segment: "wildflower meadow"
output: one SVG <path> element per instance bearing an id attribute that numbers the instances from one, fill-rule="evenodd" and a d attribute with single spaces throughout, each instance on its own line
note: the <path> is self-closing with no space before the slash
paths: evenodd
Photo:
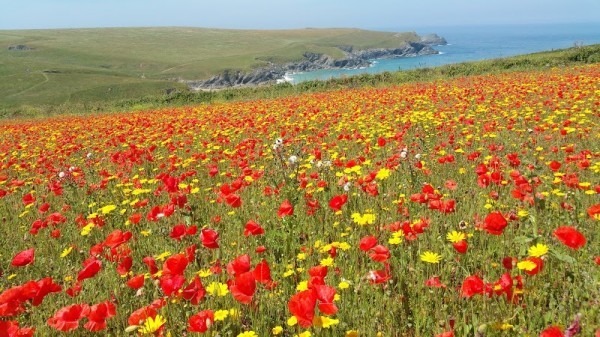
<path id="1" fill-rule="evenodd" d="M 581 66 L 456 78 L 397 86 L 341 90 L 274 99 L 220 103 L 147 111 L 0 122 L 0 336 L 374 336 L 439 337 L 462 336 L 600 336 L 600 65 Z"/>

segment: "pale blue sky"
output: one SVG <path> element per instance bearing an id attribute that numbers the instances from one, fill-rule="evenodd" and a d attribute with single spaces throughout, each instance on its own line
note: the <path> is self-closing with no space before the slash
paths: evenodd
<path id="1" fill-rule="evenodd" d="M 369 1 L 347 0 L 214 0 L 210 1 L 192 0 L 0 0 L 0 29 L 104 27 L 143 26 L 183 26 L 229 28 L 257 28 L 261 29 L 317 27 L 398 28 L 415 28 L 427 26 L 457 26 L 491 24 L 520 24 L 592 22 L 600 22 L 600 0 L 414 0 L 410 1 L 392 0 L 373 0 Z"/>

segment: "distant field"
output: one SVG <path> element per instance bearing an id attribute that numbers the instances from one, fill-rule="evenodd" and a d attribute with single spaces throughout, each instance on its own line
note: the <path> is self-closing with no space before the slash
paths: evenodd
<path id="1" fill-rule="evenodd" d="M 343 56 L 338 46 L 351 45 L 358 49 L 400 46 L 403 42 L 419 40 L 415 33 L 400 34 L 352 29 L 312 29 L 290 30 L 233 30 L 190 28 L 107 28 L 100 29 L 30 30 L 0 31 L 0 109 L 11 109 L 31 106 L 88 103 L 98 101 L 113 101 L 140 96 L 162 94 L 168 89 L 185 87 L 176 82 L 176 78 L 195 79 L 207 78 L 228 69 L 247 70 L 267 65 L 271 62 L 287 62 L 300 60 L 305 52 L 323 53 L 336 57 Z M 9 50 L 9 46 L 24 45 L 32 49 L 19 51 Z"/>

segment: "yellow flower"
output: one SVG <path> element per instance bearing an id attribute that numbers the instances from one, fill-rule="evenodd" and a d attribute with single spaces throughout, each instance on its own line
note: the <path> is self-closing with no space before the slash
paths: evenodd
<path id="1" fill-rule="evenodd" d="M 376 219 L 376 218 L 375 214 L 372 214 L 366 213 L 362 215 L 359 213 L 354 213 L 350 216 L 354 222 L 359 225 L 374 224 Z"/>
<path id="2" fill-rule="evenodd" d="M 333 319 L 326 316 L 321 316 L 321 323 L 323 328 L 328 328 L 334 325 L 340 324 L 338 319 Z"/>
<path id="3" fill-rule="evenodd" d="M 85 236 L 89 235 L 91 231 L 95 226 L 93 223 L 90 223 L 83 227 L 80 233 L 81 236 Z"/>
<path id="4" fill-rule="evenodd" d="M 398 230 L 392 234 L 392 236 L 388 241 L 389 244 L 398 245 L 402 243 L 404 238 L 404 233 L 402 230 Z"/>
<path id="5" fill-rule="evenodd" d="M 297 318 L 295 316 L 291 316 L 291 317 L 287 319 L 287 325 L 290 326 L 295 326 L 297 323 Z"/>
<path id="6" fill-rule="evenodd" d="M 344 289 L 350 288 L 349 287 L 349 283 L 346 281 L 342 281 L 338 284 L 338 288 L 343 290 Z"/>
<path id="7" fill-rule="evenodd" d="M 453 231 L 447 234 L 446 239 L 452 243 L 457 243 L 462 241 L 466 239 L 466 235 L 464 233 L 456 231 Z"/>
<path id="8" fill-rule="evenodd" d="M 297 291 L 303 291 L 308 289 L 308 282 L 306 281 L 303 281 L 299 282 L 296 288 Z"/>
<path id="9" fill-rule="evenodd" d="M 420 255 L 421 262 L 422 261 L 429 263 L 438 263 L 442 260 L 442 256 L 436 253 L 429 251 L 427 251 Z"/>
<path id="10" fill-rule="evenodd" d="M 346 330 L 345 337 L 358 337 L 359 335 L 359 334 L 358 330 L 348 330 L 347 332 Z"/>
<path id="11" fill-rule="evenodd" d="M 62 258 L 66 257 L 67 256 L 72 252 L 73 248 L 72 246 L 71 246 L 67 248 L 63 250 L 63 251 L 60 256 Z"/>
<path id="12" fill-rule="evenodd" d="M 379 170 L 375 178 L 378 180 L 382 180 L 387 179 L 390 175 L 391 171 L 390 170 L 386 168 L 383 168 Z"/>
<path id="13" fill-rule="evenodd" d="M 258 335 L 253 331 L 246 331 L 237 335 L 237 337 L 258 337 Z"/>
<path id="14" fill-rule="evenodd" d="M 214 312 L 214 320 L 217 321 L 222 321 L 226 319 L 229 315 L 229 310 L 218 310 Z"/>
<path id="15" fill-rule="evenodd" d="M 166 322 L 166 321 L 163 316 L 159 315 L 155 315 L 157 316 L 153 319 L 152 317 L 148 317 L 144 322 L 144 323 L 138 330 L 141 334 L 145 334 L 148 335 L 152 334 L 160 329 Z"/>
<path id="16" fill-rule="evenodd" d="M 309 331 L 305 331 L 297 335 L 293 335 L 296 337 L 311 337 L 312 335 L 313 334 Z"/>
<path id="17" fill-rule="evenodd" d="M 103 213 L 101 214 L 108 214 L 115 209 L 116 209 L 116 205 L 108 205 L 103 207 L 99 210 Z"/>
<path id="18" fill-rule="evenodd" d="M 206 290 L 210 295 L 215 296 L 224 296 L 228 294 L 229 293 L 227 285 L 219 282 L 213 282 L 207 286 Z"/>
<path id="19" fill-rule="evenodd" d="M 529 248 L 528 251 L 529 256 L 536 257 L 540 257 L 548 253 L 549 249 L 545 244 L 539 243 L 538 244 Z"/>
<path id="20" fill-rule="evenodd" d="M 199 277 L 204 278 L 208 277 L 214 274 L 212 272 L 210 269 L 203 269 L 199 271 L 198 270 L 197 274 Z"/>
<path id="21" fill-rule="evenodd" d="M 508 323 L 497 322 L 492 325 L 492 329 L 504 331 L 507 330 L 512 330 L 514 326 Z"/>
<path id="22" fill-rule="evenodd" d="M 333 258 L 329 257 L 325 258 L 320 261 L 320 265 L 328 267 L 328 266 L 332 266 L 334 261 Z"/>
<path id="23" fill-rule="evenodd" d="M 523 270 L 530 271 L 536 268 L 538 266 L 533 262 L 528 260 L 524 260 L 517 263 L 517 266 L 519 270 Z"/>
<path id="24" fill-rule="evenodd" d="M 168 251 L 166 251 L 154 257 L 158 261 L 162 261 L 164 260 L 171 255 L 172 255 L 172 253 Z"/>
<path id="25" fill-rule="evenodd" d="M 282 333 L 283 329 L 281 326 L 277 326 L 273 328 L 272 329 L 272 334 L 274 335 L 278 335 Z"/>
<path id="26" fill-rule="evenodd" d="M 300 253 L 298 254 L 297 255 L 297 260 L 301 261 L 306 259 L 306 254 L 304 253 Z"/>

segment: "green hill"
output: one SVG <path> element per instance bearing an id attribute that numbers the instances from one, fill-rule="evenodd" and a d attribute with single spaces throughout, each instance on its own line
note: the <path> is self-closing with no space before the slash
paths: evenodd
<path id="1" fill-rule="evenodd" d="M 256 30 L 234 30 L 191 28 L 104 28 L 96 29 L 30 30 L 0 31 L 0 109 L 9 110 L 20 108 L 113 101 L 142 96 L 162 94 L 166 91 L 185 88 L 177 79 L 205 79 L 229 69 L 246 71 L 265 66 L 270 62 L 281 63 L 301 60 L 305 52 L 322 53 L 336 58 L 344 56 L 338 46 L 352 46 L 357 49 L 397 47 L 407 41 L 415 41 L 420 38 L 414 33 L 395 33 L 348 29 Z M 20 50 L 15 50 L 14 46 L 25 46 Z"/>

